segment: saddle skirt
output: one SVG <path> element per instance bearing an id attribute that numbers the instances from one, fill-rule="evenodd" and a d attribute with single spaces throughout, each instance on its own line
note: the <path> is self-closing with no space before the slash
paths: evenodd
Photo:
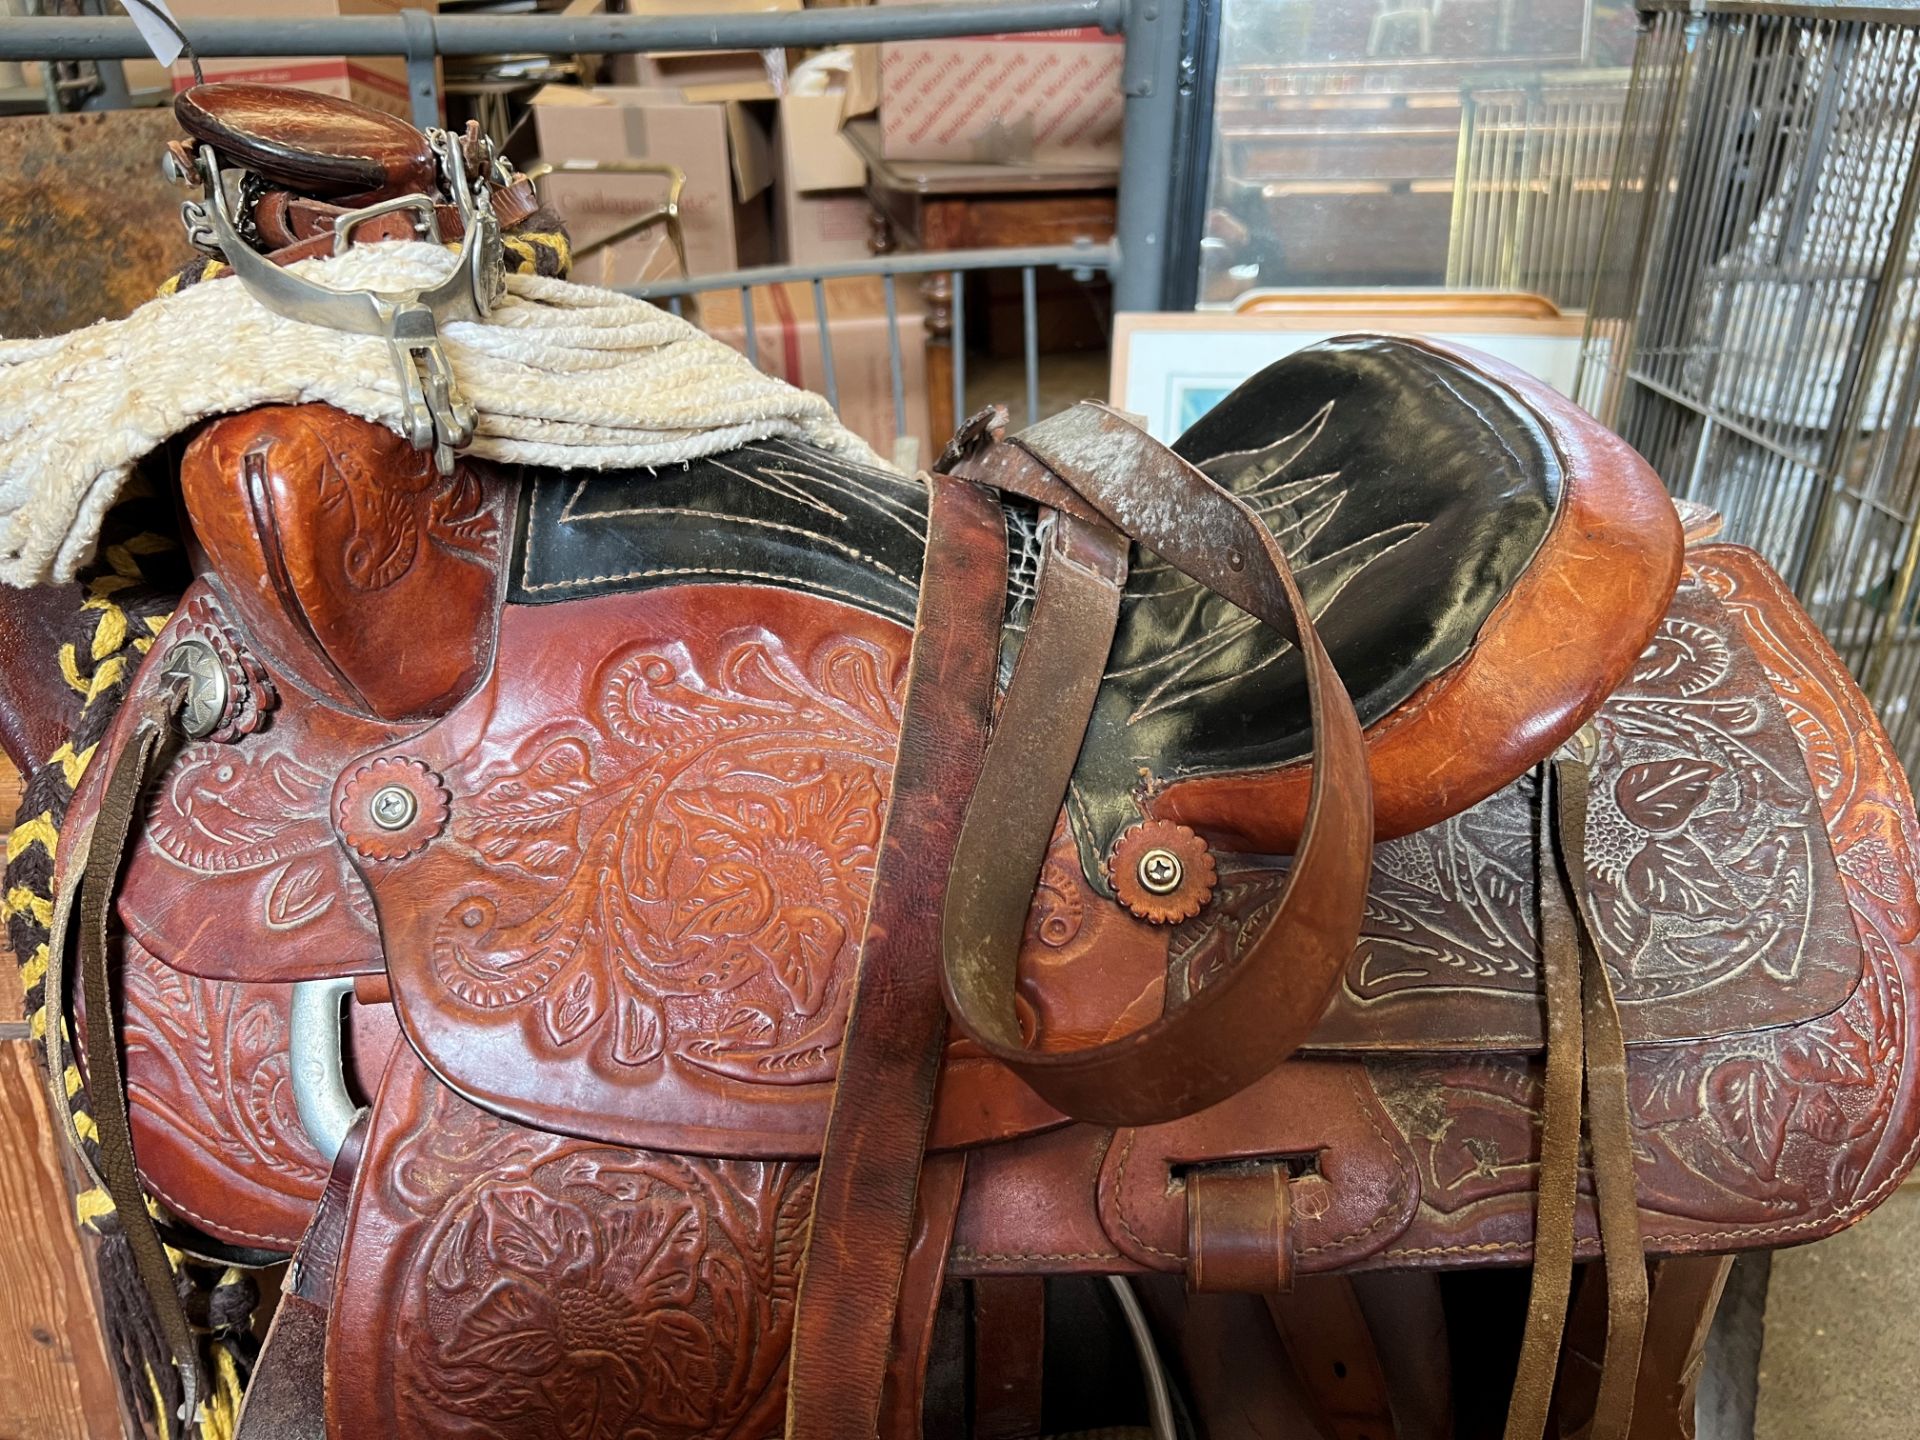
<path id="1" fill-rule="evenodd" d="M 127 1082 L 140 1174 L 167 1208 L 227 1243 L 291 1251 L 307 1230 L 335 1160 L 304 1124 L 294 1013 L 302 986 L 351 981 L 343 1062 L 370 1112 L 326 1341 L 331 1433 L 551 1434 L 584 1354 L 603 1354 L 607 1435 L 643 1421 L 691 1436 L 778 1431 L 802 1251 L 892 784 L 929 517 L 923 485 L 783 439 L 656 472 L 587 475 L 462 463 L 447 477 L 384 430 L 311 406 L 217 420 L 189 445 L 180 474 L 202 572 L 155 646 L 72 811 L 85 816 L 182 645 L 211 649 L 227 682 L 210 734 L 181 748 L 147 796 L 117 890 Z M 1167 1270 L 1230 1286 L 1232 1237 L 1209 1248 L 1194 1223 L 1202 1177 L 1279 1164 L 1292 1189 L 1280 1273 L 1519 1262 L 1531 1256 L 1542 1102 L 1544 912 L 1553 878 L 1542 763 L 1584 725 L 1593 740 L 1584 881 L 1627 1042 L 1639 1222 L 1650 1254 L 1811 1240 L 1849 1223 L 1914 1162 L 1915 819 L 1905 781 L 1861 695 L 1775 575 L 1750 550 L 1681 540 L 1673 509 L 1638 458 L 1557 396 L 1489 361 L 1422 342 L 1350 337 L 1279 362 L 1179 442 L 1178 452 L 1252 507 L 1282 545 L 1366 732 L 1379 837 L 1360 938 L 1301 1055 L 1220 1105 L 1158 1125 L 1100 1126 L 1058 1111 L 957 1029 L 946 1044 L 894 1352 L 893 1421 L 913 1426 L 941 1277 Z M 1041 1053 L 1110 1042 L 1192 1001 L 1266 934 L 1308 811 L 1313 738 L 1300 648 L 1142 552 L 1016 959 L 1021 1036 Z M 1011 499 L 1002 682 L 1022 654 L 1048 522 Z M 1135 884 L 1141 833 L 1183 862 L 1171 900 Z M 1578 1253 L 1597 1253 L 1596 1213 L 1580 1198 Z"/>

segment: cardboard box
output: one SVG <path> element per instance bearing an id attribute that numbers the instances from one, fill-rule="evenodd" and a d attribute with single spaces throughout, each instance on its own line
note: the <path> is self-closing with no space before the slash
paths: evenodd
<path id="1" fill-rule="evenodd" d="M 410 120 L 411 104 L 404 60 L 396 57 L 306 56 L 203 58 L 200 65 L 208 83 L 241 81 L 319 91 Z M 290 20 L 343 15 L 396 15 L 402 8 L 437 9 L 438 0 L 273 0 L 273 18 Z M 171 0 L 171 9 L 178 20 L 258 18 L 262 8 L 258 0 Z M 194 84 L 192 65 L 183 58 L 173 66 L 173 86 L 176 92 Z"/>
<path id="2" fill-rule="evenodd" d="M 930 463 L 932 456 L 928 410 L 925 320 L 914 285 L 896 284 L 897 328 L 901 351 L 906 427 L 896 428 L 883 282 L 879 277 L 865 276 L 824 281 L 839 410 L 843 422 L 879 452 L 909 470 Z M 757 361 L 762 371 L 818 393 L 826 393 L 825 374 L 811 286 L 803 281 L 752 289 Z M 708 333 L 746 354 L 739 293 L 728 289 L 701 296 L 698 320 Z"/>
<path id="3" fill-rule="evenodd" d="M 1119 164 L 1123 107 L 1121 81 L 1124 39 L 1091 29 L 891 43 L 878 46 L 878 101 L 882 154 L 891 159 L 1092 166 Z"/>
<path id="4" fill-rule="evenodd" d="M 786 52 L 778 49 L 767 51 L 709 51 L 618 54 L 611 59 L 612 82 L 621 85 L 648 88 L 679 88 L 691 90 L 759 83 L 770 84 L 776 94 L 785 90 Z M 635 15 L 727 14 L 796 11 L 802 9 L 802 0 L 624 0 L 624 12 Z"/>
<path id="5" fill-rule="evenodd" d="M 682 91 L 605 87 L 548 86 L 532 99 L 534 126 L 541 157 L 549 162 L 649 160 L 676 164 L 686 177 L 680 212 L 690 275 L 704 275 L 769 261 L 773 249 L 767 192 L 772 180 L 771 101 L 695 102 Z M 665 201 L 668 183 L 664 177 L 610 173 L 555 173 L 540 181 L 541 195 L 565 217 L 576 248 L 583 248 Z M 664 226 L 655 233 L 625 241 L 579 260 L 574 277 L 589 284 L 622 285 L 673 273 L 662 266 Z"/>
<path id="6" fill-rule="evenodd" d="M 779 181 L 776 196 L 776 219 L 782 239 L 781 256 L 788 263 L 811 264 L 864 259 L 870 254 L 871 210 L 864 192 L 865 164 L 839 131 L 844 96 L 837 91 L 782 97 L 779 103 Z"/>

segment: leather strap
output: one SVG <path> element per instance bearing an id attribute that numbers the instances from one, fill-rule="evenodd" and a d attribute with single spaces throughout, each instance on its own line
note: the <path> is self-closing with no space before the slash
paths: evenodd
<path id="1" fill-rule="evenodd" d="M 138 705 L 135 727 L 106 779 L 80 879 L 78 900 L 79 966 L 86 1010 L 86 1052 L 102 1177 L 183 1388 L 182 1419 L 191 1428 L 202 1392 L 198 1345 L 180 1301 L 173 1271 L 146 1200 L 133 1149 L 109 960 L 109 928 L 114 890 L 145 787 L 159 769 L 174 737 L 172 718 L 178 703 L 177 691 L 167 690 L 128 703 Z M 50 1037 L 62 1017 L 50 1012 L 48 1029 Z"/>
<path id="2" fill-rule="evenodd" d="M 936 968 L 941 890 L 927 882 L 947 869 L 984 749 L 1006 585 L 1005 523 L 997 499 L 967 482 L 931 477 L 929 535 L 893 781 L 818 1174 L 807 1253 L 797 1295 L 788 1387 L 787 1435 L 795 1440 L 857 1440 L 877 1433 L 902 1278 L 910 1248 L 918 1182 L 946 1027 Z"/>
<path id="3" fill-rule="evenodd" d="M 927 1379 L 967 1165 L 967 1151 L 957 1150 L 927 1156 L 921 1172 L 916 1203 L 914 1235 L 903 1277 L 883 1399 L 880 1435 L 905 1439 L 920 1436 L 926 1404 Z"/>
<path id="4" fill-rule="evenodd" d="M 978 1277 L 972 1282 L 973 1306 L 974 1440 L 1035 1440 L 1041 1436 L 1046 1314 L 1046 1280 L 1040 1275 Z"/>
<path id="5" fill-rule="evenodd" d="M 232 1440 L 326 1440 L 325 1381 L 324 1356 L 328 1315 L 339 1270 L 354 1186 L 369 1125 L 364 1109 L 349 1131 L 335 1159 L 321 1199 L 297 1249 L 257 1363 L 242 1400 Z"/>
<path id="6" fill-rule="evenodd" d="M 944 1027 L 927 956 L 941 944 L 939 984 L 960 1027 L 1064 1114 L 1111 1124 L 1150 1124 L 1179 1117 L 1238 1092 L 1291 1054 L 1318 1018 L 1357 937 L 1371 862 L 1372 815 L 1365 746 L 1355 714 L 1308 617 L 1278 542 L 1245 504 L 1106 407 L 1082 406 L 1025 433 L 1016 443 L 1046 474 L 992 446 L 1000 468 L 980 478 L 1020 493 L 1022 472 L 1049 501 L 1042 520 L 1050 526 L 1028 628 L 990 743 L 986 743 L 1006 576 L 1005 526 L 993 499 L 959 480 L 933 476 L 928 544 L 894 782 L 822 1157 L 789 1368 L 789 1440 L 848 1440 L 875 1435 Z M 1126 576 L 1127 535 L 1294 641 L 1306 655 L 1316 751 L 1307 825 L 1282 900 L 1240 964 L 1181 1008 L 1114 1042 L 1069 1052 L 1041 1053 L 1026 1048 L 1013 1004 L 1019 941 L 1106 665 Z M 956 476 L 981 456 L 953 458 Z"/>
<path id="7" fill-rule="evenodd" d="M 1571 1290 L 1574 1254 L 1581 1121 L 1583 1032 L 1578 924 L 1560 872 L 1553 813 L 1557 800 L 1550 771 L 1538 834 L 1541 963 L 1545 994 L 1546 1054 L 1529 1305 L 1503 1440 L 1539 1440 L 1546 1428 Z"/>
<path id="8" fill-rule="evenodd" d="M 1078 1119 L 1119 1126 L 1165 1123 L 1225 1099 L 1272 1070 L 1299 1046 L 1317 1022 L 1357 940 L 1371 865 L 1371 792 L 1365 742 L 1351 703 L 1316 633 L 1278 542 L 1245 503 L 1107 407 L 1085 403 L 1010 440 L 1118 531 L 1293 641 L 1305 657 L 1314 745 L 1307 820 L 1286 887 L 1240 962 L 1182 1006 L 1115 1040 L 1071 1051 L 1035 1052 L 1022 1038 L 1014 999 L 1018 948 L 1044 854 L 1063 802 L 1114 631 L 1099 594 L 1118 587 L 1088 562 L 1094 526 L 1058 509 L 1046 564 L 1059 577 L 1056 599 L 1046 594 L 1046 573 L 954 858 L 944 924 L 944 983 L 949 1007 L 963 1031 L 1057 1109 Z M 955 470 L 1023 491 L 1002 447 L 956 461 Z"/>
<path id="9" fill-rule="evenodd" d="M 1590 892 L 1585 882 L 1589 768 L 1579 760 L 1561 759 L 1554 763 L 1561 854 L 1570 875 L 1577 878 L 1572 888 L 1580 918 L 1588 1127 L 1601 1241 L 1608 1292 L 1607 1333 L 1590 1437 L 1594 1440 L 1625 1440 L 1630 1431 L 1648 1310 L 1648 1283 L 1638 1211 L 1623 1029 L 1610 976 L 1597 950 Z"/>
<path id="10" fill-rule="evenodd" d="M 1388 1385 L 1374 1337 L 1351 1280 L 1346 1275 L 1328 1274 L 1302 1277 L 1290 1293 L 1267 1295 L 1266 1303 L 1291 1365 L 1310 1403 L 1326 1440 L 1391 1440 L 1398 1435 Z"/>
<path id="11" fill-rule="evenodd" d="M 282 266 L 334 253 L 336 219 L 359 207 L 329 202 L 284 191 L 272 191 L 261 198 L 254 208 L 254 222 L 271 250 L 270 259 Z M 418 211 L 397 211 L 366 220 L 355 227 L 351 237 L 356 243 L 421 240 L 417 224 Z M 503 231 L 521 223 L 539 208 L 531 183 L 521 179 L 511 186 L 495 190 L 493 198 L 496 217 Z M 456 244 L 464 238 L 464 221 L 457 206 L 441 203 L 433 207 L 442 242 Z"/>
<path id="12" fill-rule="evenodd" d="M 1545 1430 L 1562 1343 L 1575 1249 L 1582 1065 L 1596 1205 L 1608 1293 L 1606 1340 L 1589 1440 L 1626 1440 L 1630 1430 L 1648 1307 L 1647 1276 L 1638 1214 L 1623 1029 L 1611 980 L 1599 952 L 1587 881 L 1586 840 L 1590 776 L 1587 761 L 1563 754 L 1551 764 L 1542 838 L 1542 951 L 1547 1013 L 1547 1067 L 1529 1314 L 1505 1432 L 1506 1440 L 1538 1440 Z"/>

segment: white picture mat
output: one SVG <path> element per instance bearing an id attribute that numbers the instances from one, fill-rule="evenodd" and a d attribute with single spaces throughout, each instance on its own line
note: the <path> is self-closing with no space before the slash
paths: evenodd
<path id="1" fill-rule="evenodd" d="M 1364 333 L 1407 335 L 1475 349 L 1520 368 L 1570 397 L 1574 386 L 1584 322 L 1579 316 L 1533 319 L 1502 316 L 1478 317 L 1424 315 L 1343 311 L 1335 314 L 1229 315 L 1206 313 L 1122 313 L 1115 322 L 1110 404 L 1146 418 L 1148 432 L 1170 443 L 1217 399 L 1272 362 L 1302 347 L 1337 336 Z"/>

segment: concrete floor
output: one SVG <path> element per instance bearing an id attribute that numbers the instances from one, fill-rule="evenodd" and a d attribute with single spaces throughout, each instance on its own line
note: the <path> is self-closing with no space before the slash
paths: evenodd
<path id="1" fill-rule="evenodd" d="M 1920 1435 L 1920 1184 L 1910 1182 L 1858 1225 L 1828 1240 L 1778 1253 L 1772 1261 L 1760 1362 L 1754 1440 L 1913 1440 Z"/>

